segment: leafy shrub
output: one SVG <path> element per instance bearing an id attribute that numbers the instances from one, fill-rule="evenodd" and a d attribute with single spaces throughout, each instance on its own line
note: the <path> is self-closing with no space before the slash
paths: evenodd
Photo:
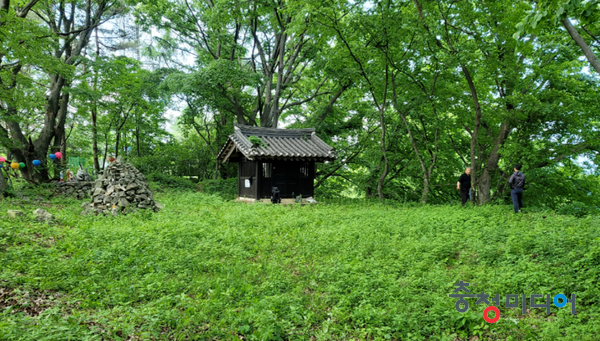
<path id="1" fill-rule="evenodd" d="M 231 178 L 227 179 L 207 180 L 201 182 L 199 185 L 199 190 L 204 193 L 217 195 L 226 200 L 231 200 L 236 198 L 237 194 L 237 178 Z"/>
<path id="2" fill-rule="evenodd" d="M 147 178 L 149 181 L 157 183 L 164 187 L 183 190 L 195 190 L 195 184 L 188 179 L 180 177 L 159 173 L 152 173 L 147 176 Z"/>
<path id="3" fill-rule="evenodd" d="M 556 212 L 563 215 L 571 215 L 577 217 L 583 217 L 589 215 L 596 215 L 600 214 L 600 210 L 596 207 L 589 205 L 576 201 L 569 203 L 564 205 L 557 209 Z"/>
<path id="4" fill-rule="evenodd" d="M 16 197 L 21 196 L 29 198 L 42 198 L 46 200 L 52 197 L 55 193 L 57 189 L 57 183 L 43 183 L 39 185 L 34 185 L 23 181 L 15 182 L 15 188 L 8 188 L 4 194 L 8 197 Z"/>
<path id="5" fill-rule="evenodd" d="M 537 169 L 526 173 L 528 183 L 524 195 L 527 206 L 531 206 L 548 207 L 555 210 L 562 209 L 566 212 L 571 211 L 580 213 L 583 206 L 592 208 L 600 206 L 600 182 L 597 176 L 593 174 L 588 174 L 581 168 L 571 165 L 568 167 L 543 169 Z M 506 203 L 510 203 L 510 195 L 506 195 Z"/>
<path id="6" fill-rule="evenodd" d="M 17 197 L 17 195 L 14 189 L 10 188 L 7 188 L 2 194 L 4 197 L 13 198 Z"/>

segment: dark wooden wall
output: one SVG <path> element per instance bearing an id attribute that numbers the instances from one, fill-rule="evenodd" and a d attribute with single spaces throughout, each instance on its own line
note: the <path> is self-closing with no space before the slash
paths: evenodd
<path id="1" fill-rule="evenodd" d="M 279 187 L 281 198 L 293 198 L 301 194 L 303 198 L 315 195 L 314 193 L 315 163 L 312 161 L 258 161 L 259 177 L 259 198 L 271 198 L 271 188 L 274 186 Z"/>

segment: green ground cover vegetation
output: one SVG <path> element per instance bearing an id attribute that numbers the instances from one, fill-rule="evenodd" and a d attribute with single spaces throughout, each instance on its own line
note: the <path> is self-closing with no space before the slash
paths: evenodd
<path id="1" fill-rule="evenodd" d="M 600 248 L 600 218 L 591 214 L 582 217 L 532 210 L 516 216 L 508 205 L 468 206 L 379 203 L 362 200 L 303 206 L 299 205 L 243 204 L 200 192 L 163 189 L 154 195 L 166 207 L 159 213 L 142 212 L 119 217 L 79 216 L 81 201 L 63 198 L 7 197 L 0 204 L 0 339 L 5 340 L 398 340 L 464 340 L 485 339 L 520 340 L 595 340 L 600 331 L 599 278 Z M 482 312 L 486 305 L 472 305 L 465 315 L 455 311 L 455 300 L 448 297 L 459 279 L 471 283 L 472 292 L 494 294 L 577 294 L 577 316 L 570 315 L 570 309 L 552 307 L 552 322 L 540 319 L 548 317 L 542 309 L 532 309 L 525 315 L 500 303 L 502 317 L 496 325 L 483 322 Z M 30 213 L 40 206 L 56 216 L 56 224 L 37 223 Z M 6 219 L 7 209 L 21 209 L 27 214 L 19 219 Z"/>

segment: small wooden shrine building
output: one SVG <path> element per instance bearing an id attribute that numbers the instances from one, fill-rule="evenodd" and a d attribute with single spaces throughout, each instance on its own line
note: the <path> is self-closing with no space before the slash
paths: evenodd
<path id="1" fill-rule="evenodd" d="M 279 187 L 281 198 L 293 198 L 300 195 L 304 198 L 314 195 L 315 164 L 319 162 L 332 161 L 337 157 L 333 150 L 333 148 L 316 136 L 314 128 L 306 129 L 282 129 L 257 127 L 235 124 L 234 131 L 218 155 L 218 160 L 222 162 L 238 162 L 238 197 L 258 199 L 270 198 L 272 193 L 272 187 Z M 258 139 L 250 136 L 260 137 L 260 142 L 256 143 Z"/>

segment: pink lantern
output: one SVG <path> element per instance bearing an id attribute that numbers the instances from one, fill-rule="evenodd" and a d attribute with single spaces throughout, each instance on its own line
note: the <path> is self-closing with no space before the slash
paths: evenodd
<path id="1" fill-rule="evenodd" d="M 62 157 L 62 153 L 58 152 L 56 152 L 55 155 L 58 159 L 61 159 Z"/>
<path id="2" fill-rule="evenodd" d="M 0 157 L 0 162 L 4 162 L 7 160 L 3 157 Z"/>

